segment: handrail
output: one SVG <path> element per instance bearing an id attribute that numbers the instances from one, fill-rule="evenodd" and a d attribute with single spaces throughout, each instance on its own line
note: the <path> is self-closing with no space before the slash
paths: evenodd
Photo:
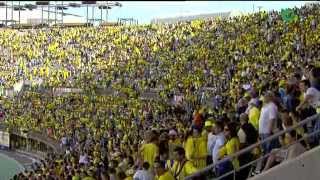
<path id="1" fill-rule="evenodd" d="M 263 156 L 256 159 L 250 162 L 243 165 L 238 169 L 236 170 L 234 169 L 226 173 L 221 176 L 214 178 L 214 180 L 219 180 L 234 173 L 236 172 L 234 171 L 238 171 L 243 169 L 261 160 L 266 158 L 272 154 L 272 153 L 276 153 L 282 150 L 284 148 L 280 148 L 276 150 L 274 151 L 276 152 L 270 152 L 267 154 L 263 155 Z M 318 131 L 315 131 L 307 135 L 302 137 L 295 142 L 300 142 L 317 134 L 318 133 L 320 133 L 320 130 L 316 130 Z M 287 145 L 283 147 L 286 148 L 292 145 L 291 143 L 290 145 Z"/>
<path id="2" fill-rule="evenodd" d="M 302 121 L 301 121 L 295 125 L 292 126 L 284 130 L 278 132 L 261 141 L 256 143 L 233 154 L 224 158 L 216 163 L 217 164 L 212 164 L 206 167 L 191 175 L 186 177 L 185 180 L 190 180 L 203 174 L 204 174 L 209 171 L 213 170 L 216 165 L 226 161 L 232 160 L 232 159 L 248 152 L 251 152 L 254 148 L 258 147 L 262 144 L 270 141 L 280 136 L 297 128 L 306 124 L 311 121 L 316 120 L 314 119 L 320 118 L 320 114 L 316 114 L 314 115 L 309 117 Z"/>

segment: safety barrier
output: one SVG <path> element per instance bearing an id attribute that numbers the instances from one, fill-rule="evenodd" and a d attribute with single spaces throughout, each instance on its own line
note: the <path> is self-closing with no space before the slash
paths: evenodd
<path id="1" fill-rule="evenodd" d="M 24 132 L 17 129 L 9 129 L 3 125 L 4 124 L 0 125 L 0 132 L 3 134 L 8 134 L 9 137 L 10 138 L 6 137 L 5 142 L 0 143 L 0 146 L 4 147 L 6 149 L 24 152 L 27 153 L 36 155 L 43 158 L 49 153 L 55 153 L 59 154 L 63 153 L 63 150 L 55 139 L 51 138 L 44 134 L 39 132 L 31 131 Z"/>
<path id="2" fill-rule="evenodd" d="M 261 146 L 261 144 L 266 143 L 278 138 L 286 133 L 296 129 L 307 124 L 320 119 L 320 114 L 317 114 L 312 116 L 305 119 L 305 120 L 301 121 L 295 125 L 288 128 L 284 130 L 278 132 L 262 141 L 256 143 L 248 147 L 241 150 L 236 153 L 225 158 L 217 162 L 217 164 L 219 164 L 227 161 L 231 161 L 232 159 L 251 152 L 256 148 Z M 236 174 L 236 172 L 262 160 L 268 157 L 271 153 L 269 153 L 259 158 L 241 166 L 240 168 L 236 170 L 234 169 L 231 171 L 221 176 L 212 179 L 218 180 L 224 178 L 228 176 L 233 175 L 233 179 L 235 180 Z M 198 177 L 202 177 L 207 175 L 211 172 L 215 171 L 216 164 L 211 164 L 205 168 L 185 178 L 187 180 L 191 180 Z M 311 133 L 306 136 L 301 138 L 296 141 L 301 141 L 305 139 L 313 136 L 317 134 L 320 134 L 320 131 L 316 131 Z"/>

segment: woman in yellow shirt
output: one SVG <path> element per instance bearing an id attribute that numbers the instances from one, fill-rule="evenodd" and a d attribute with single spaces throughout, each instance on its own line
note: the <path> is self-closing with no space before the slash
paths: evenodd
<path id="1" fill-rule="evenodd" d="M 230 156 L 236 153 L 240 148 L 240 144 L 239 139 L 237 135 L 237 125 L 233 122 L 231 122 L 224 126 L 224 133 L 227 140 L 226 144 L 219 150 L 219 155 L 220 159 L 222 159 L 227 156 Z M 217 175 L 220 176 L 235 169 L 237 170 L 239 167 L 239 161 L 237 157 L 235 157 L 230 161 L 224 161 L 218 164 L 217 163 L 216 169 Z M 232 174 L 231 175 L 224 178 L 222 179 L 229 179 Z"/>

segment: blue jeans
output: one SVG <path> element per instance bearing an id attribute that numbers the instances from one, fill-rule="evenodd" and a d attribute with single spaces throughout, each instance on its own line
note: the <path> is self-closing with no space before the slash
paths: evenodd
<path id="1" fill-rule="evenodd" d="M 272 149 L 276 148 L 278 144 L 279 144 L 278 139 L 274 139 L 272 140 L 261 144 L 263 151 L 263 153 L 264 155 L 270 153 Z M 259 134 L 261 141 L 262 141 L 271 136 L 273 134 Z"/>
<path id="2" fill-rule="evenodd" d="M 226 161 L 222 162 L 216 165 L 215 170 L 216 168 L 216 176 L 218 177 L 223 175 L 233 170 L 233 166 L 231 162 L 232 161 Z M 222 180 L 227 180 L 231 179 L 229 180 L 233 179 L 233 174 L 229 175 L 223 178 L 220 179 Z"/>

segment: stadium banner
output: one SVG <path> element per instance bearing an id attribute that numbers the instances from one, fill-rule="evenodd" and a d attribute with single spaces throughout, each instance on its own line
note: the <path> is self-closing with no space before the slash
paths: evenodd
<path id="1" fill-rule="evenodd" d="M 2 131 L 0 129 L 0 147 L 4 147 L 9 148 L 10 144 L 10 134 L 8 132 Z"/>

